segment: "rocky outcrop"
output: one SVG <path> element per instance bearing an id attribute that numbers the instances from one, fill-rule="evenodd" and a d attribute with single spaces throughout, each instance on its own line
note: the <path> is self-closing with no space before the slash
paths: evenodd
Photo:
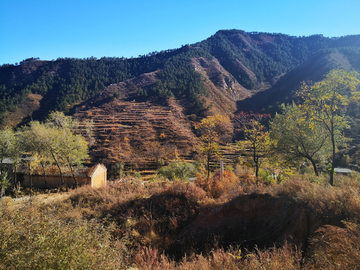
<path id="1" fill-rule="evenodd" d="M 192 64 L 196 71 L 200 73 L 207 79 L 217 88 L 222 91 L 222 94 L 227 96 L 235 101 L 236 100 L 242 99 L 249 96 L 251 92 L 238 83 L 236 79 L 226 70 L 222 67 L 218 60 L 215 58 L 211 60 L 200 57 L 201 58 L 194 58 Z"/>

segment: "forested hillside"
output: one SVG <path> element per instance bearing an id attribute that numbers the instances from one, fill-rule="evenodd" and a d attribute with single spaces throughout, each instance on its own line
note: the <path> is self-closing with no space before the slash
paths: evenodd
<path id="1" fill-rule="evenodd" d="M 40 117 L 46 115 L 52 110 L 59 110 L 67 112 L 75 104 L 90 98 L 102 91 L 107 86 L 111 84 L 121 82 L 151 71 L 161 70 L 158 75 L 160 80 L 150 93 L 139 93 L 143 95 L 157 95 L 176 96 L 189 93 L 193 99 L 199 94 L 205 93 L 203 85 L 199 82 L 199 74 L 190 68 L 190 57 L 200 56 L 211 57 L 204 52 L 187 47 L 177 50 L 170 50 L 158 53 L 154 53 L 129 59 L 121 58 L 105 58 L 97 59 L 92 57 L 85 59 L 74 59 L 68 58 L 51 61 L 43 61 L 31 59 L 23 61 L 18 65 L 3 65 L 0 69 L 0 116 L 3 121 L 8 112 L 14 112 L 20 103 L 26 103 L 28 94 L 40 94 L 42 98 L 37 116 Z"/>
<path id="2" fill-rule="evenodd" d="M 250 111 L 274 112 L 278 109 L 278 105 L 284 102 L 289 102 L 292 100 L 294 92 L 299 89 L 301 82 L 316 82 L 321 81 L 330 70 L 340 68 L 346 70 L 353 70 L 360 71 L 360 47 L 350 46 L 352 47 L 343 47 L 326 49 L 320 50 L 313 54 L 309 59 L 299 66 L 283 75 L 269 90 L 257 93 L 250 98 L 238 102 L 238 106 L 242 108 L 242 110 Z"/>
<path id="3" fill-rule="evenodd" d="M 299 66 L 313 56 L 314 53 L 322 49 L 350 46 L 360 46 L 360 36 L 351 36 L 336 38 L 327 38 L 320 35 L 315 35 L 307 37 L 298 37 L 281 34 L 260 33 L 256 32 L 249 33 L 237 30 L 226 30 L 219 31 L 212 37 L 195 45 L 203 48 L 217 58 L 222 65 L 243 85 L 248 88 L 257 88 L 261 82 L 272 82 L 278 76 L 288 72 Z"/>
<path id="4" fill-rule="evenodd" d="M 334 38 L 329 38 L 318 35 L 307 37 L 297 37 L 280 34 L 263 33 L 253 32 L 249 33 L 239 30 L 222 30 L 206 40 L 190 45 L 186 45 L 179 49 L 156 52 L 129 59 L 115 57 L 111 58 L 106 57 L 99 59 L 92 57 L 84 59 L 61 58 L 51 61 L 42 61 L 37 58 L 29 58 L 15 65 L 5 64 L 0 67 L 0 119 L 3 125 L 18 125 L 24 119 L 28 118 L 41 119 L 53 110 L 61 110 L 67 112 L 75 105 L 96 95 L 112 84 L 122 82 L 142 74 L 156 71 L 157 82 L 146 91 L 140 86 L 138 90 L 138 96 L 144 100 L 154 97 L 159 98 L 175 97 L 180 100 L 192 100 L 197 109 L 206 109 L 213 103 L 210 97 L 206 100 L 209 90 L 205 80 L 208 74 L 195 71 L 192 59 L 216 59 L 221 66 L 221 73 L 227 72 L 233 77 L 228 80 L 234 80 L 238 88 L 229 90 L 243 91 L 252 90 L 243 94 L 235 94 L 234 99 L 242 99 L 250 94 L 269 89 L 277 82 L 280 77 L 298 68 L 293 80 L 294 72 L 284 77 L 286 82 L 294 80 L 294 85 L 305 78 L 301 75 L 306 72 L 302 67 L 307 68 L 303 63 L 317 63 L 319 58 L 336 53 L 346 64 L 346 69 L 358 69 L 360 64 L 359 56 L 360 36 L 350 36 Z M 317 72 L 317 79 L 321 78 L 328 70 Z M 338 62 L 334 61 L 333 67 L 340 66 Z M 5 121 L 11 115 L 13 121 Z M 219 85 L 212 80 L 216 87 L 220 89 Z"/>

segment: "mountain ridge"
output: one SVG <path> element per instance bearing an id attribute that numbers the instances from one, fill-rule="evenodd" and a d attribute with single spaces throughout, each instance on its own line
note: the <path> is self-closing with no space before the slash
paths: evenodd
<path id="1" fill-rule="evenodd" d="M 220 30 L 208 39 L 173 50 L 149 53 L 138 58 L 97 58 L 77 59 L 67 58 L 50 61 L 35 59 L 23 62 L 18 66 L 6 65 L 0 66 L 0 114 L 2 126 L 8 125 L 14 127 L 25 124 L 31 119 L 43 120 L 51 110 L 60 110 L 82 119 L 92 120 L 97 113 L 105 120 L 98 121 L 100 127 L 103 121 L 110 121 L 108 125 L 119 126 L 115 128 L 104 128 L 112 136 L 104 135 L 104 129 L 98 129 L 98 145 L 107 143 L 108 153 L 115 153 L 117 148 L 128 149 L 129 156 L 134 157 L 146 156 L 149 150 L 147 146 L 158 142 L 165 144 L 164 137 L 172 141 L 172 145 L 185 155 L 189 154 L 199 142 L 192 129 L 191 123 L 209 115 L 224 114 L 231 116 L 238 111 L 258 111 L 275 112 L 277 103 L 291 101 L 293 91 L 297 89 L 302 81 L 320 81 L 328 71 L 334 68 L 341 68 L 360 71 L 360 35 L 335 38 L 327 38 L 320 35 L 305 37 L 296 37 L 287 35 L 253 32 L 249 33 L 239 30 Z M 136 132 L 153 135 L 142 137 L 143 143 L 139 142 L 134 133 L 125 131 L 130 125 Z M 119 111 L 114 118 L 118 117 L 119 121 L 112 121 L 102 116 L 117 110 L 117 106 L 125 111 Z M 138 113 L 129 111 L 128 118 L 139 120 L 126 122 L 127 107 L 138 107 Z M 108 162 L 118 162 L 125 158 L 120 154 L 110 158 Z M 149 124 L 136 124 L 146 118 L 149 115 Z M 107 154 L 103 152 L 98 157 L 106 159 Z M 166 132 L 162 121 L 170 126 Z M 146 109 L 150 112 L 153 108 L 155 114 L 146 114 Z M 173 110 L 179 112 L 174 115 Z"/>

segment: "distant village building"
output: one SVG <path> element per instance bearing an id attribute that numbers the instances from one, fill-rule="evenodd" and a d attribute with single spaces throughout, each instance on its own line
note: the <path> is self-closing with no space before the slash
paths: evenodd
<path id="1" fill-rule="evenodd" d="M 75 174 L 76 179 L 78 183 L 78 186 L 89 185 L 93 188 L 99 188 L 107 185 L 107 168 L 102 164 L 97 164 L 92 167 L 87 169 L 83 169 L 79 171 Z M 46 174 L 46 187 L 45 185 L 45 181 L 43 173 L 39 170 L 32 175 L 32 187 L 41 189 L 48 188 L 57 188 L 62 186 L 62 182 L 61 177 L 57 170 L 48 170 Z M 30 175 L 26 170 L 26 166 L 20 166 L 16 174 L 18 183 L 23 187 L 30 187 Z M 63 174 L 64 185 L 68 187 L 74 187 L 74 180 L 73 175 L 67 172 Z M 12 169 L 10 169 L 10 163 L 9 165 L 9 178 L 12 179 Z M 2 164 L 7 164 L 12 162 L 10 159 L 8 160 L 4 160 Z"/>
<path id="2" fill-rule="evenodd" d="M 347 174 L 351 174 L 352 172 L 352 170 L 347 168 L 334 168 L 334 170 L 336 173 Z"/>

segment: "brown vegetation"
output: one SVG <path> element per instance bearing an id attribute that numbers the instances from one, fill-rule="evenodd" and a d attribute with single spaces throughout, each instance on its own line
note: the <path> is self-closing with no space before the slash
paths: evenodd
<path id="1" fill-rule="evenodd" d="M 195 184 L 183 182 L 142 182 L 136 179 L 117 181 L 102 189 L 92 189 L 85 187 L 73 191 L 62 200 L 43 200 L 39 197 L 19 205 L 6 198 L 0 202 L 0 263 L 3 268 L 42 268 L 59 267 L 82 268 L 85 261 L 90 268 L 114 269 L 136 266 L 140 269 L 296 269 L 357 269 L 359 262 L 359 243 L 360 185 L 357 179 L 344 177 L 336 181 L 342 185 L 334 187 L 327 185 L 311 183 L 303 177 L 298 177 L 281 184 L 266 185 L 261 182 L 244 181 L 233 173 L 225 171 L 223 182 L 216 175 L 208 183 L 205 176 Z"/>
<path id="2" fill-rule="evenodd" d="M 136 170 L 146 167 L 147 163 L 156 163 L 159 159 L 170 160 L 174 157 L 176 150 L 180 154 L 186 155 L 190 153 L 198 142 L 198 140 L 191 130 L 191 125 L 182 111 L 182 107 L 174 100 L 169 100 L 167 105 L 161 106 L 149 101 L 145 102 L 138 102 L 114 99 L 110 102 L 94 107 L 90 104 L 78 110 L 74 117 L 81 119 L 91 119 L 93 122 L 92 134 L 94 141 L 91 151 L 92 157 L 107 164 L 113 164 L 117 162 L 121 162 Z"/>

